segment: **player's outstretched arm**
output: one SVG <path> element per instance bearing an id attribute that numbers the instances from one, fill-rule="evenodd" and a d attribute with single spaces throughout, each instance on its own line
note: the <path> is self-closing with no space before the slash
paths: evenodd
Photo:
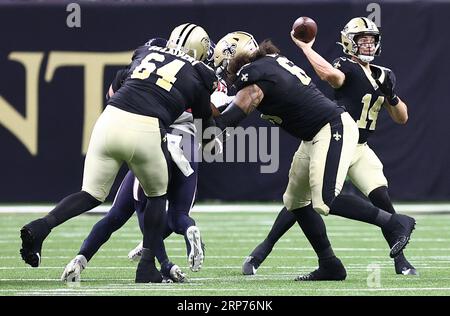
<path id="1" fill-rule="evenodd" d="M 258 106 L 262 100 L 264 96 L 263 91 L 255 84 L 247 86 L 239 91 L 231 103 L 221 115 L 216 118 L 216 124 L 219 128 L 223 129 L 227 127 L 234 127 L 238 125 L 241 120 L 242 120 Z"/>
<path id="2" fill-rule="evenodd" d="M 291 37 L 293 41 L 303 52 L 319 77 L 323 80 L 328 82 L 332 87 L 336 89 L 341 87 L 345 80 L 345 74 L 340 70 L 335 68 L 319 54 L 312 48 L 315 38 L 308 43 L 303 42 L 297 39 L 293 35 L 293 31 L 291 31 Z"/>
<path id="3" fill-rule="evenodd" d="M 247 114 L 251 113 L 258 106 L 262 100 L 264 96 L 263 91 L 259 88 L 257 84 L 253 84 L 244 88 L 237 93 L 233 101 L 239 108 Z"/>

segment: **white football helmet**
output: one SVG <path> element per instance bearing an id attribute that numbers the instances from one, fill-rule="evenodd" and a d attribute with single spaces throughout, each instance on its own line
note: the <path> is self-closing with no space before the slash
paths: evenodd
<path id="1" fill-rule="evenodd" d="M 210 47 L 210 39 L 206 31 L 201 27 L 195 24 L 189 23 L 185 23 L 174 28 L 168 40 L 167 47 L 177 49 L 182 51 L 199 61 L 203 61 L 207 58 Z"/>
<path id="2" fill-rule="evenodd" d="M 374 22 L 365 17 L 357 17 L 352 19 L 346 24 L 344 28 L 341 32 L 341 42 L 336 43 L 343 47 L 343 52 L 348 55 L 355 57 L 366 63 L 371 62 L 374 58 L 374 56 L 378 56 L 381 51 L 381 37 L 380 32 L 378 28 Z M 373 35 L 375 39 L 375 51 L 374 55 L 364 55 L 360 54 L 359 49 L 357 42 L 357 38 L 362 35 Z"/>
<path id="3" fill-rule="evenodd" d="M 214 66 L 218 75 L 219 75 L 225 70 L 228 65 L 229 61 L 238 54 L 246 53 L 250 54 L 259 48 L 258 44 L 252 35 L 246 32 L 236 31 L 226 35 L 217 42 L 214 52 Z"/>

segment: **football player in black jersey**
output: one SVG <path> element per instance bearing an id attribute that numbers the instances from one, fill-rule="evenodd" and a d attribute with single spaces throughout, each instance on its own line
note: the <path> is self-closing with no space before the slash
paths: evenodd
<path id="1" fill-rule="evenodd" d="M 195 118 L 201 118 L 204 122 L 203 127 L 207 128 L 213 122 L 210 104 L 210 95 L 218 84 L 214 71 L 202 62 L 206 57 L 209 47 L 209 36 L 202 27 L 188 23 L 178 26 L 173 30 L 166 48 L 151 46 L 136 50 L 135 54 L 122 87 L 109 99 L 107 106 L 97 121 L 94 127 L 85 161 L 82 190 L 65 198 L 46 216 L 30 222 L 21 229 L 22 246 L 21 250 L 22 260 L 34 267 L 40 266 L 42 243 L 54 227 L 101 204 L 107 196 L 120 166 L 125 162 L 139 180 L 147 198 L 144 219 L 143 253 L 136 272 L 136 283 L 162 282 L 162 276 L 155 266 L 155 246 L 161 239 L 162 220 L 166 204 L 166 193 L 169 175 L 169 170 L 166 158 L 167 146 L 165 131 L 183 112 L 186 108 L 191 108 Z"/>
<path id="2" fill-rule="evenodd" d="M 408 119 L 407 106 L 397 95 L 395 91 L 395 76 L 391 69 L 374 65 L 369 63 L 380 53 L 381 45 L 381 38 L 380 33 L 375 23 L 364 17 L 358 17 L 350 20 L 341 32 L 341 43 L 344 53 L 350 56 L 338 58 L 334 63 L 334 67 L 312 49 L 314 40 L 306 44 L 292 36 L 292 40 L 300 47 L 320 78 L 328 82 L 335 90 L 335 100 L 340 106 L 345 107 L 357 124 L 359 129 L 359 139 L 355 154 L 348 171 L 348 177 L 374 205 L 392 214 L 396 213 L 387 190 L 387 181 L 383 173 L 383 165 L 367 143 L 367 139 L 375 130 L 378 113 L 383 105 L 387 109 L 392 119 L 399 124 L 405 124 Z M 297 221 L 291 213 L 283 210 L 279 215 L 266 239 L 260 244 L 255 249 L 245 261 L 243 267 L 243 274 L 252 274 L 268 255 L 279 238 Z M 394 259 L 395 270 L 397 274 L 410 275 L 416 275 L 417 271 L 407 260 L 402 251 Z M 386 231 L 381 230 L 387 241 L 391 247 L 394 241 Z M 357 219 L 359 214 L 349 214 Z"/>
<path id="3" fill-rule="evenodd" d="M 365 216 L 359 216 L 359 220 L 379 226 L 387 232 L 396 240 L 391 249 L 390 254 L 393 258 L 406 246 L 416 221 L 408 216 L 388 213 L 355 196 L 348 196 L 340 193 L 357 146 L 359 135 L 356 123 L 344 109 L 324 96 L 314 85 L 304 71 L 285 57 L 279 54 L 279 50 L 269 41 L 264 41 L 253 54 L 239 54 L 231 59 L 227 68 L 238 92 L 232 103 L 228 107 L 216 120 L 217 125 L 222 129 L 228 126 L 235 126 L 256 108 L 264 117 L 303 141 L 294 156 L 289 174 L 289 182 L 283 198 L 285 209 L 292 212 L 295 216 L 319 258 L 319 268 L 306 276 L 300 276 L 295 280 L 343 280 L 346 276 L 345 268 L 332 250 L 322 218 L 317 214 L 332 214 L 350 218 L 349 211 L 357 210 Z M 237 47 L 239 42 L 234 41 Z"/>
<path id="4" fill-rule="evenodd" d="M 189 266 L 193 272 L 199 271 L 203 262 L 204 256 L 203 246 L 200 231 L 190 213 L 196 197 L 197 185 L 198 161 L 197 156 L 198 142 L 195 136 L 196 130 L 191 112 L 186 110 L 170 127 L 168 142 L 171 159 L 171 175 L 167 191 L 168 201 L 167 214 L 163 231 L 163 239 L 167 238 L 172 232 L 185 236 Z M 87 267 L 88 263 L 104 243 L 106 243 L 112 234 L 123 226 L 135 212 L 142 232 L 143 218 L 146 200 L 143 190 L 133 173 L 129 170 L 120 185 L 111 208 L 104 217 L 95 224 L 88 236 L 84 241 L 76 257 L 67 264 L 61 277 L 62 282 L 80 282 L 82 271 Z M 156 247 L 155 253 L 161 267 L 161 272 L 166 281 L 181 282 L 186 281 L 186 276 L 179 267 L 169 260 L 163 242 Z M 107 100 L 122 86 L 129 70 L 125 67 L 117 72 L 106 96 Z M 143 250 L 142 241 L 127 255 L 130 260 L 139 261 Z M 152 38 L 144 45 L 149 46 L 167 47 L 167 40 L 160 38 Z M 213 56 L 215 44 L 211 41 L 206 63 L 213 66 Z M 223 93 L 218 88 L 211 97 L 211 102 L 215 98 L 221 98 Z M 185 159 L 179 156 L 181 147 Z"/>

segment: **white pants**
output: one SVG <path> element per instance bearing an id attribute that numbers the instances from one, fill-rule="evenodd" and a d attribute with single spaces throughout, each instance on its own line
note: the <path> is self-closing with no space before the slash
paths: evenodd
<path id="1" fill-rule="evenodd" d="M 354 157 L 348 172 L 348 176 L 354 185 L 366 196 L 375 189 L 382 186 L 387 186 L 388 184 L 387 180 L 383 172 L 383 166 L 380 160 L 370 147 L 366 143 L 357 145 Z"/>
<path id="2" fill-rule="evenodd" d="M 358 143 L 359 133 L 357 125 L 348 113 L 344 112 L 336 119 L 324 126 L 311 141 L 305 141 L 301 143 L 298 150 L 294 155 L 289 174 L 289 180 L 287 188 L 283 196 L 284 206 L 289 210 L 297 209 L 309 205 L 312 200 L 313 207 L 317 212 L 324 215 L 328 215 L 330 206 L 334 199 L 341 191 Z"/>
<path id="3" fill-rule="evenodd" d="M 147 197 L 161 196 L 166 193 L 168 182 L 168 168 L 162 145 L 166 146 L 166 138 L 162 138 L 158 118 L 134 114 L 108 105 L 95 124 L 91 137 L 85 161 L 82 190 L 87 192 L 100 201 L 104 201 L 108 195 L 117 174 L 124 161 L 139 180 Z"/>

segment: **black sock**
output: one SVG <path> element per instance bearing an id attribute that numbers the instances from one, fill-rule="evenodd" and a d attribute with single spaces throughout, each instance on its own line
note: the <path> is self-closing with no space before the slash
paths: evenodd
<path id="1" fill-rule="evenodd" d="M 290 211 L 289 211 L 284 207 L 279 213 L 266 239 L 270 245 L 274 245 L 296 222 L 296 216 Z"/>
<path id="2" fill-rule="evenodd" d="M 381 186 L 371 191 L 368 196 L 371 201 L 373 205 L 382 209 L 391 214 L 395 214 L 396 213 L 388 193 L 388 188 L 385 186 Z M 395 244 L 395 239 L 392 239 L 391 235 L 386 233 L 386 231 L 382 229 L 382 233 L 390 248 Z M 394 258 L 394 261 L 405 261 L 406 259 L 402 251 L 398 256 Z"/>
<path id="3" fill-rule="evenodd" d="M 141 258 L 140 260 L 147 261 L 154 263 L 155 256 L 153 251 L 152 250 L 147 248 L 143 248 Z"/>
<path id="4" fill-rule="evenodd" d="M 386 186 L 382 186 L 375 189 L 370 192 L 368 196 L 373 205 L 391 214 L 392 214 L 396 213 L 388 193 L 388 189 Z"/>
<path id="5" fill-rule="evenodd" d="M 284 207 L 279 213 L 268 235 L 263 242 L 258 245 L 253 251 L 250 255 L 257 259 L 260 263 L 265 260 L 272 250 L 273 247 L 278 240 L 295 224 L 296 220 L 295 215 Z"/>
<path id="6" fill-rule="evenodd" d="M 312 204 L 309 204 L 308 206 L 298 209 L 291 211 L 295 216 L 297 221 L 308 240 L 312 246 L 317 255 L 320 260 L 331 258 L 335 256 L 330 243 L 327 236 L 325 223 L 320 215 L 313 209 Z"/>
<path id="7" fill-rule="evenodd" d="M 160 228 L 161 236 L 162 237 L 158 239 L 155 246 L 155 255 L 160 265 L 167 261 L 168 263 L 169 259 L 168 256 L 166 252 L 165 245 L 163 240 L 167 237 L 165 233 L 169 233 L 165 230 L 167 223 L 167 213 L 163 211 L 162 215 L 163 217 L 162 221 L 163 225 L 161 230 Z"/>
<path id="8" fill-rule="evenodd" d="M 155 256 L 156 249 L 160 247 L 162 242 L 162 230 L 164 223 L 164 217 L 166 205 L 166 195 L 156 197 L 147 197 L 147 201 L 146 206 L 144 212 L 144 227 L 143 248 L 149 249 L 148 254 L 149 252 L 151 256 Z"/>
<path id="9" fill-rule="evenodd" d="M 361 198 L 356 196 L 340 194 L 336 197 L 331 205 L 330 210 L 330 214 L 339 216 L 363 222 L 372 224 L 380 227 L 384 227 L 391 218 L 391 214 L 378 208 Z"/>
<path id="10" fill-rule="evenodd" d="M 45 220 L 49 226 L 50 230 L 57 226 L 72 218 L 90 210 L 102 203 L 96 199 L 88 193 L 84 191 L 81 191 L 70 195 L 66 197 L 57 204 L 55 208 L 44 217 Z"/>

